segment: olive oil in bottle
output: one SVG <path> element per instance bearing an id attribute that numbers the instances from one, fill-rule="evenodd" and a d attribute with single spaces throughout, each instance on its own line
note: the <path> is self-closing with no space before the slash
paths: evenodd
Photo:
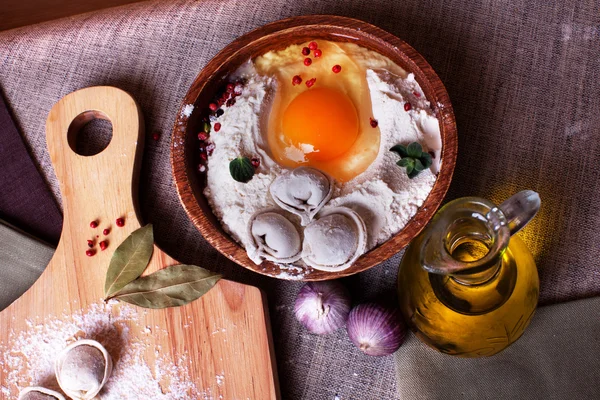
<path id="1" fill-rule="evenodd" d="M 398 286 L 401 310 L 408 324 L 422 341 L 441 352 L 462 357 L 476 357 L 493 355 L 507 347 L 520 337 L 532 318 L 537 304 L 539 289 L 538 273 L 532 256 L 524 241 L 513 235 L 535 216 L 540 206 L 539 196 L 533 191 L 524 191 L 510 198 L 499 207 L 486 200 L 478 198 L 464 198 L 452 201 L 438 211 L 428 226 L 408 247 L 401 262 L 398 278 Z"/>

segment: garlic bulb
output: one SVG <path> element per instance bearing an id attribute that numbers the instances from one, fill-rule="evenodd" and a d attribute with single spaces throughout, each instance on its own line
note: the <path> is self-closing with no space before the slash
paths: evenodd
<path id="1" fill-rule="evenodd" d="M 61 394 L 55 391 L 41 387 L 27 387 L 21 391 L 19 395 L 18 400 L 65 400 L 65 397 Z"/>
<path id="2" fill-rule="evenodd" d="M 313 218 L 327 202 L 331 197 L 333 190 L 333 185 L 330 177 L 324 173 L 316 169 L 308 167 L 299 167 L 295 169 L 279 175 L 272 183 L 269 190 L 275 203 L 283 209 L 300 216 L 302 226 L 308 225 Z"/>
<path id="3" fill-rule="evenodd" d="M 341 271 L 351 266 L 366 250 L 367 238 L 365 223 L 355 211 L 346 207 L 334 207 L 320 214 L 319 218 L 306 227 L 304 234 L 304 240 L 302 254 L 303 261 L 314 269 L 326 271 Z"/>
<path id="4" fill-rule="evenodd" d="M 349 293 L 343 285 L 337 281 L 324 281 L 320 282 L 309 282 L 302 287 L 297 296 L 294 307 L 294 312 L 297 320 L 308 330 L 312 333 L 319 334 L 327 334 L 335 331 L 345 324 L 350 311 L 351 301 Z"/>
<path id="5" fill-rule="evenodd" d="M 112 371 L 112 359 L 104 347 L 99 343 L 93 340 L 80 340 L 71 344 L 60 353 L 55 364 L 55 374 L 60 387 L 71 398 L 77 400 L 83 399 L 85 400 L 94 398 L 100 391 L 109 378 Z"/>
<path id="6" fill-rule="evenodd" d="M 257 264 L 261 264 L 264 259 L 280 263 L 290 263 L 299 260 L 301 256 L 301 238 L 296 226 L 283 215 L 279 210 L 272 209 L 270 210 L 262 210 L 254 214 L 250 219 L 248 227 L 248 233 L 252 241 L 252 245 L 247 247 L 247 254 L 252 261 Z"/>
<path id="7" fill-rule="evenodd" d="M 400 316 L 399 310 L 385 307 L 375 303 L 367 303 L 356 306 L 350 313 L 347 323 L 347 331 L 350 339 L 363 353 L 373 356 L 385 356 L 394 353 L 402 344 L 405 338 L 406 332 L 406 328 Z"/>

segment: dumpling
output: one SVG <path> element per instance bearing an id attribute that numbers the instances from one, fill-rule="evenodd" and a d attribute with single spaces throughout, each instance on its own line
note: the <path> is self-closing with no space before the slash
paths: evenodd
<path id="1" fill-rule="evenodd" d="M 252 245 L 247 250 L 248 255 L 251 260 L 257 264 L 261 264 L 264 259 L 280 263 L 291 263 L 301 258 L 301 238 L 296 226 L 283 215 L 279 210 L 272 209 L 270 210 L 262 210 L 256 213 L 250 218 L 248 230 Z"/>
<path id="2" fill-rule="evenodd" d="M 333 185 L 329 176 L 322 172 L 316 169 L 308 167 L 299 167 L 278 176 L 272 183 L 269 190 L 272 197 L 276 204 L 285 210 L 300 216 L 302 225 L 305 226 L 309 224 L 312 219 L 321 209 L 331 197 L 333 190 Z"/>
<path id="3" fill-rule="evenodd" d="M 93 340 L 80 340 L 66 347 L 59 355 L 55 365 L 55 374 L 60 387 L 71 398 L 77 400 L 86 400 L 94 398 L 100 391 L 107 381 L 112 371 L 112 360 L 109 354 L 101 344 Z"/>
<path id="4" fill-rule="evenodd" d="M 318 218 L 305 228 L 302 255 L 302 260 L 308 265 L 314 269 L 333 272 L 343 270 L 351 266 L 366 250 L 367 238 L 365 223 L 355 211 L 346 207 L 334 207 L 323 212 Z"/>
<path id="5" fill-rule="evenodd" d="M 19 395 L 18 400 L 65 400 L 63 395 L 55 391 L 41 387 L 27 387 L 21 391 Z"/>

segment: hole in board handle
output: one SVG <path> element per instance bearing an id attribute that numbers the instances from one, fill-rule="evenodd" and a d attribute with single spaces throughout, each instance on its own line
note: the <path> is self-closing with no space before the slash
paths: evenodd
<path id="1" fill-rule="evenodd" d="M 112 124 L 107 115 L 100 111 L 94 110 L 86 111 L 78 115 L 71 123 L 68 128 L 67 137 L 70 148 L 77 154 L 84 156 L 93 156 L 98 154 L 107 148 L 112 139 Z"/>

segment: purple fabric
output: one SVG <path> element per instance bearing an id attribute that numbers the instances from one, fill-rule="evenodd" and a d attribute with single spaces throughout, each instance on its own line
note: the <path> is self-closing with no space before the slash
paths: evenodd
<path id="1" fill-rule="evenodd" d="M 48 186 L 40 174 L 29 153 L 13 121 L 5 103 L 3 96 L 0 93 L 0 218 L 49 243 L 56 244 L 60 237 L 62 226 L 62 215 Z"/>

